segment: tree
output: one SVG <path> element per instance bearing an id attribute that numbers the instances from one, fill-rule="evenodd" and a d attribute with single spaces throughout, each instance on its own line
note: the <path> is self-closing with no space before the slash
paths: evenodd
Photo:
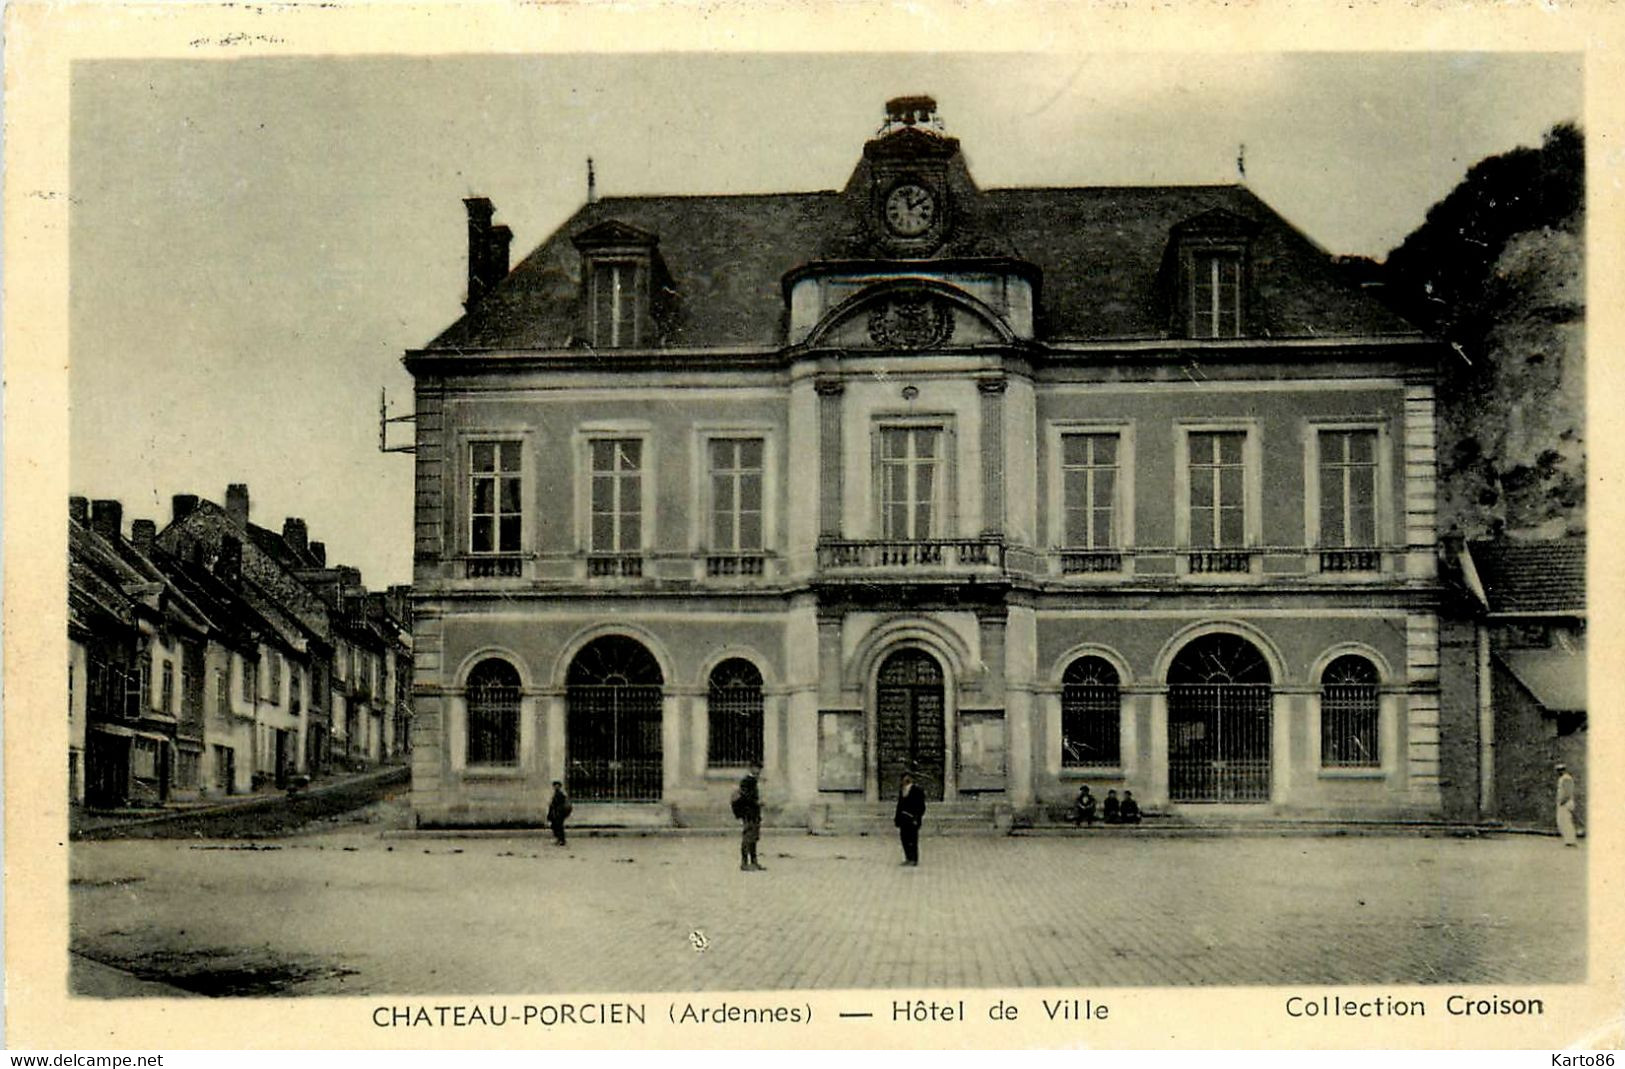
<path id="1" fill-rule="evenodd" d="M 1441 526 L 1470 536 L 1547 536 L 1584 531 L 1584 137 L 1576 125 L 1565 123 L 1550 129 L 1539 148 L 1519 148 L 1478 162 L 1453 192 L 1429 210 L 1425 222 L 1388 255 L 1384 268 L 1389 298 L 1417 324 L 1447 342 L 1455 355 L 1441 369 L 1439 401 L 1440 431 Z"/>

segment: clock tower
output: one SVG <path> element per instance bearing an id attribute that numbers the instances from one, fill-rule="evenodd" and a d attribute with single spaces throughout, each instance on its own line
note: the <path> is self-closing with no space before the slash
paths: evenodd
<path id="1" fill-rule="evenodd" d="M 955 206 L 948 166 L 959 150 L 958 140 L 945 135 L 934 99 L 928 96 L 909 96 L 887 101 L 885 122 L 878 136 L 864 147 L 868 176 L 867 225 L 879 249 L 897 258 L 925 258 L 937 253 L 952 234 Z"/>

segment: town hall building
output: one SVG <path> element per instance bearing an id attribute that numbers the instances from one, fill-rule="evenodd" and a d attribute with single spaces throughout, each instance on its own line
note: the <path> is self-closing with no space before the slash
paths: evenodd
<path id="1" fill-rule="evenodd" d="M 593 197 L 510 271 L 510 234 L 485 198 L 469 198 L 467 314 L 407 357 L 416 395 L 414 810 L 421 825 L 540 823 L 556 778 L 581 806 L 656 823 L 722 823 L 741 772 L 760 765 L 769 821 L 818 828 L 845 813 L 881 810 L 909 771 L 947 812 L 1052 820 L 1079 788 L 1131 790 L 1148 810 L 1393 817 L 1442 813 L 1439 603 L 1435 519 L 1435 344 L 1339 270 L 1334 258 L 1242 185 L 983 189 L 927 97 L 895 99 L 842 189 L 765 195 Z"/>

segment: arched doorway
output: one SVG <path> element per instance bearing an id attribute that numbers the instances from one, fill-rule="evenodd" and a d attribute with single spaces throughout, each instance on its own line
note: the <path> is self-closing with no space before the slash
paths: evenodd
<path id="1" fill-rule="evenodd" d="M 919 649 L 904 649 L 889 655 L 879 670 L 876 689 L 878 786 L 882 799 L 898 795 L 902 773 L 910 772 L 930 799 L 941 800 L 944 794 L 945 740 L 945 700 L 944 679 L 941 667 L 931 655 Z"/>
<path id="2" fill-rule="evenodd" d="M 659 801 L 662 793 L 662 673 L 652 654 L 637 641 L 621 636 L 605 636 L 588 643 L 573 660 L 566 675 L 567 791 L 577 799 L 621 801 Z"/>
<path id="3" fill-rule="evenodd" d="M 1177 802 L 1257 803 L 1270 801 L 1272 675 L 1263 654 L 1251 643 L 1235 634 L 1215 633 L 1196 638 L 1179 652 L 1168 669 L 1168 718 L 1169 800 Z"/>

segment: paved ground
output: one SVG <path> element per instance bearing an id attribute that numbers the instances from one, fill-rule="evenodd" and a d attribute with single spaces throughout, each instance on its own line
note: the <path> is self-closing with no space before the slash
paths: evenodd
<path id="1" fill-rule="evenodd" d="M 546 838 L 382 839 L 377 825 L 347 825 L 272 842 L 83 841 L 72 846 L 73 949 L 85 957 L 194 990 L 239 994 L 524 993 L 813 988 L 1572 981 L 1584 978 L 1585 854 L 1544 837 L 1152 838 L 1098 833 L 1038 838 L 926 837 L 920 869 L 901 868 L 890 837 L 828 838 L 770 832 L 763 842 L 764 873 L 740 873 L 734 840 L 711 836 L 587 838 L 557 850 Z"/>

